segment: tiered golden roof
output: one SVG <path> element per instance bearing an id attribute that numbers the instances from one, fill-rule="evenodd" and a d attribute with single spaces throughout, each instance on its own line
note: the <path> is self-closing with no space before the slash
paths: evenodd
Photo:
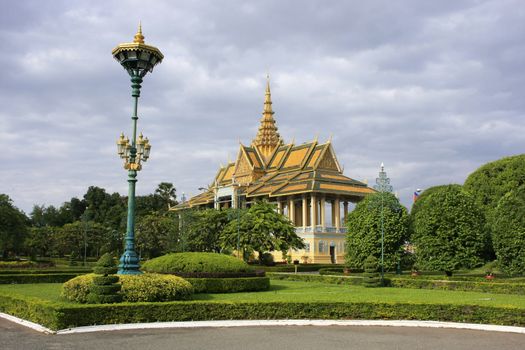
<path id="1" fill-rule="evenodd" d="M 236 161 L 221 167 L 208 191 L 192 198 L 187 202 L 178 206 L 178 208 L 206 205 L 214 202 L 214 188 L 224 187 L 234 185 L 238 186 L 242 195 L 246 196 L 247 200 L 252 200 L 257 198 L 287 196 L 305 193 L 321 193 L 338 195 L 357 200 L 374 191 L 364 183 L 350 178 L 344 175 L 335 154 L 331 141 L 320 143 L 316 140 L 298 145 L 292 143 L 284 144 L 277 130 L 273 116 L 269 80 L 266 89 L 263 117 L 256 137 L 250 146 L 240 145 Z"/>

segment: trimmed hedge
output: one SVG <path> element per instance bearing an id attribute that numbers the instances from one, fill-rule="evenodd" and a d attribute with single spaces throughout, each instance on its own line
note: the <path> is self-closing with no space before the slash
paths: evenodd
<path id="1" fill-rule="evenodd" d="M 214 253 L 194 252 L 187 252 L 183 253 L 173 253 L 149 260 L 142 264 L 142 270 L 147 272 L 156 273 L 181 275 L 183 274 L 206 273 L 253 273 L 255 269 L 237 258 L 227 255 Z"/>
<path id="2" fill-rule="evenodd" d="M 268 290 L 270 287 L 270 277 L 251 277 L 249 278 L 187 278 L 186 280 L 193 285 L 195 293 L 224 293 L 247 292 Z"/>
<path id="3" fill-rule="evenodd" d="M 72 274 L 75 273 L 80 274 L 89 273 L 93 270 L 90 268 L 75 268 L 63 269 L 48 268 L 44 269 L 0 269 L 0 275 L 15 274 L 51 274 L 68 273 Z"/>
<path id="4" fill-rule="evenodd" d="M 300 281 L 307 282 L 317 282 L 334 284 L 353 285 L 358 285 L 362 283 L 363 277 L 359 276 L 332 276 L 328 275 L 324 276 L 323 275 L 303 274 L 274 273 L 268 273 L 271 279 L 282 280 Z"/>
<path id="5" fill-rule="evenodd" d="M 467 291 L 502 294 L 510 294 L 525 295 L 525 283 L 482 282 L 455 281 L 443 280 L 426 280 L 418 278 L 394 278 L 385 278 L 385 282 L 386 286 L 398 288 L 433 289 Z M 354 285 L 361 284 L 363 277 L 359 276 L 333 276 L 288 274 L 278 273 L 269 273 L 272 279 L 297 281 L 320 282 L 335 284 L 347 284 Z"/>
<path id="6" fill-rule="evenodd" d="M 344 265 L 330 264 L 299 264 L 297 266 L 298 272 L 312 272 L 319 271 L 324 268 L 336 268 L 340 267 L 342 269 Z M 295 272 L 295 265 L 291 264 L 286 265 L 267 266 L 257 265 L 252 265 L 258 270 L 262 270 L 268 272 Z"/>
<path id="7" fill-rule="evenodd" d="M 45 283 L 63 283 L 79 275 L 78 273 L 51 273 L 45 274 L 10 274 L 0 275 L 0 284 L 22 284 Z"/>
<path id="8" fill-rule="evenodd" d="M 390 287 L 408 288 L 431 289 L 453 290 L 464 291 L 471 291 L 502 294 L 525 294 L 525 283 L 514 283 L 492 282 L 476 282 L 462 281 L 440 280 L 425 280 L 416 278 L 412 279 L 404 278 L 390 278 L 388 281 Z"/>
<path id="9" fill-rule="evenodd" d="M 179 277 L 171 275 L 149 274 L 143 274 L 139 275 L 118 275 L 122 287 L 121 292 L 124 301 L 131 302 L 153 302 L 191 299 L 193 292 L 193 287 L 189 282 Z M 92 282 L 97 278 L 113 277 L 111 276 L 98 276 L 94 274 L 89 274 L 76 277 L 63 284 L 61 296 L 68 300 L 80 303 L 84 303 L 88 301 L 89 295 L 94 289 L 107 286 L 97 286 Z"/>
<path id="10" fill-rule="evenodd" d="M 0 295 L 0 311 L 37 323 L 54 330 L 98 324 L 107 324 L 149 322 L 246 319 L 388 319 L 427 320 L 493 324 L 517 326 L 525 326 L 525 310 L 519 308 L 466 305 L 398 303 L 299 302 L 295 303 L 283 302 L 228 302 L 198 301 L 150 303 L 91 304 L 67 305 L 69 304 L 44 302 L 34 298 L 9 295 Z"/>

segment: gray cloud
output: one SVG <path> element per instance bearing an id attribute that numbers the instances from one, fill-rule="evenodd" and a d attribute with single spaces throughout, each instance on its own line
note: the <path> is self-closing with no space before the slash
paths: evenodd
<path id="1" fill-rule="evenodd" d="M 153 1 L 148 6 L 137 0 L 96 2 L 52 1 L 41 7 L 39 1 L 7 2 L 0 14 L 0 39 L 6 54 L 0 56 L 3 73 L 0 88 L 0 161 L 0 192 L 9 194 L 20 208 L 30 211 L 33 204 L 60 204 L 73 196 L 81 196 L 90 184 L 125 194 L 127 186 L 121 163 L 115 153 L 115 141 L 121 131 L 130 132 L 131 97 L 128 76 L 111 57 L 111 49 L 119 43 L 131 40 L 138 22 L 141 18 L 147 43 L 160 47 L 166 58 L 144 82 L 139 109 L 139 127 L 153 144 L 152 156 L 139 176 L 138 193 L 151 193 L 160 181 L 173 181 L 179 193 L 196 194 L 198 188 L 211 182 L 220 163 L 235 157 L 239 141 L 249 144 L 256 132 L 262 107 L 266 71 L 271 74 L 275 115 L 281 135 L 288 141 L 295 137 L 297 143 L 333 137 L 333 144 L 346 175 L 373 183 L 382 161 L 403 203 L 410 205 L 412 190 L 447 183 L 460 183 L 482 163 L 524 151 L 525 74 L 525 11 L 519 0 L 419 2 L 415 1 L 324 2 L 320 1 L 199 1 L 193 2 Z"/>

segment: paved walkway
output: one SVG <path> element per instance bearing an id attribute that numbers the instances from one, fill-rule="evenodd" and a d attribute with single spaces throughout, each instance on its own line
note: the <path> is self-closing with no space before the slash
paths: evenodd
<path id="1" fill-rule="evenodd" d="M 525 334 L 452 329 L 366 326 L 272 326 L 217 328 L 196 328 L 150 329 L 49 335 L 38 332 L 4 319 L 0 319 L 0 342 L 2 350 L 21 349 L 39 350 L 44 349 L 94 349 L 98 350 L 113 349 L 175 349 L 179 350 L 192 349 L 264 350 L 275 349 L 285 350 L 290 349 L 312 350 L 327 349 L 334 350 L 345 349 L 410 349 L 441 350 L 472 349 L 481 350 L 490 349 L 505 350 L 524 349 Z"/>

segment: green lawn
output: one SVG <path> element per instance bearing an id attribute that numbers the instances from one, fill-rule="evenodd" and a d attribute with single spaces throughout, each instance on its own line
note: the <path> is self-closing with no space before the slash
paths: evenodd
<path id="1" fill-rule="evenodd" d="M 519 308 L 525 309 L 525 295 L 510 295 L 455 291 L 394 288 L 366 288 L 359 286 L 352 286 L 307 282 L 271 280 L 271 290 L 264 292 L 239 293 L 223 294 L 194 294 L 194 300 L 212 301 L 257 302 L 307 302 L 311 301 L 330 302 L 375 302 L 398 303 L 439 304 L 472 305 Z M 0 285 L 0 294 L 24 295 L 54 302 L 70 303 L 59 298 L 61 284 L 21 284 L 19 285 Z"/>

